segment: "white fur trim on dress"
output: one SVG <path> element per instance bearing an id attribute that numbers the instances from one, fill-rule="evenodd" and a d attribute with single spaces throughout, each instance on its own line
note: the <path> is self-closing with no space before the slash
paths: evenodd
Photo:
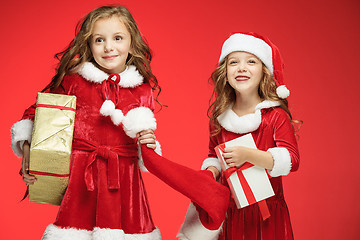
<path id="1" fill-rule="evenodd" d="M 282 86 L 277 87 L 276 92 L 279 97 L 283 99 L 287 98 L 290 94 L 290 92 L 286 86 L 284 85 L 280 85 Z"/>
<path id="2" fill-rule="evenodd" d="M 218 158 L 210 157 L 208 158 L 206 158 L 203 162 L 201 168 L 201 170 L 205 170 L 209 167 L 212 166 L 216 168 L 220 173 L 221 171 L 221 167 L 220 162 Z"/>
<path id="3" fill-rule="evenodd" d="M 198 212 L 197 211 L 195 207 L 191 202 L 190 204 L 186 214 L 184 222 L 181 227 L 177 236 L 179 238 L 182 240 L 216 240 L 218 239 L 220 232 L 221 234 L 222 224 L 219 229 L 215 230 L 210 230 L 204 227 L 199 218 Z"/>
<path id="4" fill-rule="evenodd" d="M 125 132 L 129 137 L 134 138 L 136 137 L 136 134 L 144 130 L 151 129 L 151 130 L 155 130 L 157 125 L 156 124 L 156 120 L 153 113 L 149 108 L 145 107 L 136 107 L 138 108 L 131 109 L 125 116 L 123 122 L 123 127 Z"/>
<path id="5" fill-rule="evenodd" d="M 257 105 L 255 108 L 255 112 L 250 114 L 245 115 L 240 117 L 233 111 L 231 107 L 221 114 L 217 119 L 222 127 L 229 131 L 234 133 L 243 134 L 255 131 L 260 126 L 261 120 L 261 109 L 264 109 L 279 106 L 281 103 L 277 102 L 266 100 Z"/>
<path id="6" fill-rule="evenodd" d="M 43 234 L 42 240 L 92 240 L 92 231 L 76 229 L 77 228 L 63 228 L 50 224 L 46 229 L 44 235 Z"/>
<path id="7" fill-rule="evenodd" d="M 268 170 L 269 175 L 273 177 L 284 176 L 289 174 L 292 166 L 290 153 L 289 152 L 286 148 L 278 147 L 274 147 L 276 148 L 271 148 L 267 150 L 267 151 L 271 153 L 274 160 L 274 165 L 272 171 Z"/>
<path id="8" fill-rule="evenodd" d="M 91 82 L 100 84 L 101 83 L 108 78 L 109 74 L 108 74 L 96 67 L 93 63 L 89 62 L 85 62 L 77 69 L 77 73 L 83 77 L 87 80 Z M 143 82 L 143 77 L 138 71 L 135 66 L 131 65 L 126 67 L 126 68 L 123 72 L 119 73 L 120 77 L 119 87 L 120 86 L 124 88 L 133 88 L 138 86 L 142 84 Z"/>
<path id="9" fill-rule="evenodd" d="M 100 228 L 97 227 L 92 230 L 87 230 L 72 228 L 63 228 L 50 224 L 46 229 L 42 240 L 161 240 L 161 236 L 160 232 L 158 228 L 154 229 L 151 233 L 135 234 L 128 234 L 124 233 L 124 231 L 120 229 L 116 229 Z"/>
<path id="10" fill-rule="evenodd" d="M 138 163 L 140 170 L 142 170 L 144 172 L 148 172 L 148 171 L 145 165 L 144 164 L 142 156 L 141 148 L 139 144 L 138 146 Z M 162 152 L 160 143 L 156 140 L 156 148 L 154 149 L 155 153 L 156 153 L 161 156 L 162 156 Z"/>
<path id="11" fill-rule="evenodd" d="M 17 122 L 12 126 L 11 131 L 11 146 L 13 150 L 13 151 L 17 156 L 22 157 L 23 155 L 22 146 L 20 146 L 20 143 L 22 143 L 26 140 L 30 143 L 31 141 L 33 125 L 33 121 L 29 119 L 24 119 Z"/>
<path id="12" fill-rule="evenodd" d="M 266 42 L 259 38 L 250 35 L 238 33 L 230 36 L 224 43 L 222 47 L 221 55 L 219 61 L 219 63 L 229 54 L 236 51 L 241 51 L 248 52 L 254 55 L 260 59 L 268 69 L 271 73 L 272 76 L 274 71 L 272 59 L 272 49 Z"/>
<path id="13" fill-rule="evenodd" d="M 158 228 L 154 229 L 153 231 L 149 233 L 137 234 L 125 234 L 123 230 L 117 229 L 99 228 L 95 228 L 94 227 L 92 240 L 161 240 L 161 234 Z"/>
<path id="14" fill-rule="evenodd" d="M 133 88 L 138 86 L 142 84 L 143 82 L 143 77 L 138 71 L 134 65 L 131 65 L 127 67 L 127 70 L 126 70 L 121 73 L 120 74 L 120 80 L 119 85 L 124 88 Z"/>

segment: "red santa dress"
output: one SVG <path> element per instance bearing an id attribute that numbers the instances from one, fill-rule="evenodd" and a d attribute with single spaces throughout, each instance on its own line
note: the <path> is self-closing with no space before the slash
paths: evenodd
<path id="1" fill-rule="evenodd" d="M 202 169 L 205 169 L 210 166 L 214 166 L 221 172 L 220 162 L 216 157 L 214 149 L 217 145 L 234 139 L 248 133 L 251 133 L 258 149 L 270 152 L 274 160 L 274 166 L 272 170 L 268 172 L 271 177 L 270 181 L 275 194 L 272 198 L 265 199 L 271 215 L 268 219 L 262 220 L 258 205 L 254 204 L 237 210 L 235 202 L 231 199 L 226 218 L 220 234 L 219 239 L 234 240 L 288 240 L 293 239 L 293 234 L 288 209 L 284 198 L 282 180 L 282 176 L 286 175 L 293 171 L 297 170 L 299 166 L 299 155 L 296 138 L 288 114 L 280 107 L 278 102 L 269 101 L 265 100 L 257 105 L 254 113 L 239 117 L 230 108 L 219 116 L 218 120 L 221 126 L 221 133 L 210 137 L 208 158 L 203 162 Z M 222 172 L 221 177 L 222 184 L 228 186 L 227 182 Z M 216 236 L 210 239 L 217 239 Z"/>
<path id="2" fill-rule="evenodd" d="M 92 63 L 88 62 L 77 68 L 76 73 L 65 76 L 61 86 L 55 93 L 70 95 L 75 95 L 77 99 L 74 133 L 73 149 L 71 155 L 71 162 L 69 184 L 61 204 L 55 223 L 49 225 L 45 231 L 43 239 L 47 240 L 74 239 L 78 240 L 129 239 L 152 239 L 156 240 L 161 239 L 160 231 L 155 227 L 151 215 L 144 185 L 139 168 L 143 168 L 141 157 L 135 138 L 137 132 L 147 129 L 156 129 L 156 121 L 153 114 L 154 104 L 151 86 L 143 82 L 143 78 L 134 66 L 129 66 L 119 75 L 110 76 L 96 67 Z M 34 117 L 35 105 L 26 110 L 21 120 L 12 126 L 12 148 L 17 156 L 22 156 L 22 143 L 26 140 L 30 142 Z M 111 103 L 112 107 L 105 107 L 106 103 Z M 113 159 L 118 159 L 115 163 Z"/>

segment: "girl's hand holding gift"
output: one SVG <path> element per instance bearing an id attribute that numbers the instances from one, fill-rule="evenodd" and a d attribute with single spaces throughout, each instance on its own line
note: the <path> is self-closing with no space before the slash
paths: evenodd
<path id="1" fill-rule="evenodd" d="M 35 176 L 28 174 L 29 168 L 29 162 L 30 150 L 30 146 L 28 142 L 26 140 L 23 145 L 23 155 L 21 172 L 22 172 L 23 181 L 25 182 L 27 186 L 29 185 L 33 185 L 36 180 Z"/>
<path id="2" fill-rule="evenodd" d="M 247 162 L 248 156 L 248 150 L 249 148 L 238 146 L 234 147 L 228 147 L 224 149 L 224 151 L 223 156 L 226 162 L 229 167 L 240 166 L 246 162 Z"/>
<path id="3" fill-rule="evenodd" d="M 245 162 L 249 162 L 260 167 L 270 170 L 272 170 L 274 165 L 274 161 L 272 156 L 269 152 L 263 151 L 257 149 L 253 149 L 245 147 L 239 146 L 235 146 L 237 147 L 228 147 L 224 149 L 224 151 L 223 156 L 226 162 L 229 167 L 233 167 L 235 166 L 239 167 L 245 163 Z"/>

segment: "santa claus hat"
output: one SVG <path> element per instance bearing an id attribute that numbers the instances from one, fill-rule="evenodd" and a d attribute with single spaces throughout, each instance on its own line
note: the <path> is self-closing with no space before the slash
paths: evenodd
<path id="1" fill-rule="evenodd" d="M 221 55 L 219 60 L 219 64 L 224 60 L 226 56 L 233 52 L 238 51 L 242 51 L 250 53 L 254 55 L 259 58 L 268 69 L 272 75 L 277 85 L 276 93 L 280 98 L 284 99 L 289 96 L 290 92 L 286 87 L 284 83 L 283 72 L 283 61 L 278 48 L 266 37 L 252 32 L 246 33 L 236 33 L 231 35 L 224 43 L 222 47 Z"/>

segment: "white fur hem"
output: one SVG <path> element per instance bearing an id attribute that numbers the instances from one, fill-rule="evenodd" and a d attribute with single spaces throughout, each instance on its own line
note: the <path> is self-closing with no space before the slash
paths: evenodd
<path id="1" fill-rule="evenodd" d="M 220 162 L 218 158 L 210 157 L 208 158 L 206 158 L 203 162 L 202 167 L 201 165 L 201 170 L 206 170 L 208 167 L 212 166 L 216 168 L 220 173 L 221 171 L 221 167 Z"/>
<path id="2" fill-rule="evenodd" d="M 136 107 L 138 108 L 131 109 L 126 115 L 123 120 L 123 127 L 125 132 L 129 137 L 134 138 L 136 137 L 136 134 L 144 130 L 151 129 L 151 130 L 155 130 L 157 125 L 156 124 L 156 120 L 153 113 L 149 108 L 145 107 Z"/>
<path id="3" fill-rule="evenodd" d="M 266 151 L 270 152 L 272 154 L 274 161 L 274 165 L 272 171 L 268 170 L 269 175 L 273 177 L 284 176 L 289 174 L 291 169 L 292 164 L 291 163 L 291 158 L 289 153 L 287 149 L 286 148 L 278 147 L 274 147 L 276 148 L 271 148 Z"/>
<path id="4" fill-rule="evenodd" d="M 154 229 L 151 233 L 136 234 L 126 234 L 123 230 L 119 229 L 115 229 L 101 228 L 96 227 L 93 231 L 79 229 L 73 228 L 63 228 L 50 224 L 46 229 L 42 240 L 161 240 L 161 236 L 160 232 L 158 228 Z"/>
<path id="5" fill-rule="evenodd" d="M 188 209 L 188 210 L 186 214 L 184 222 L 181 227 L 177 236 L 179 238 L 182 240 L 217 240 L 219 236 L 220 232 L 221 234 L 222 224 L 219 229 L 215 230 L 209 230 L 203 226 L 199 218 L 198 212 L 197 212 L 195 207 L 191 202 Z"/>
<path id="6" fill-rule="evenodd" d="M 153 231 L 149 233 L 137 234 L 125 234 L 123 230 L 117 229 L 99 228 L 95 228 L 94 227 L 92 240 L 161 240 L 161 236 L 160 232 L 158 228 L 154 229 Z"/>
<path id="7" fill-rule="evenodd" d="M 279 106 L 281 103 L 277 102 L 266 100 L 257 105 L 255 108 L 255 112 L 250 114 L 245 115 L 240 117 L 230 108 L 221 114 L 217 119 L 222 127 L 229 131 L 234 133 L 243 134 L 255 131 L 260 126 L 262 117 L 261 114 L 261 109 L 264 109 Z"/>
<path id="8" fill-rule="evenodd" d="M 109 77 L 109 75 L 98 68 L 92 63 L 90 62 L 85 62 L 77 69 L 77 73 L 87 80 L 91 82 L 100 84 L 101 83 Z M 120 77 L 120 81 L 118 85 L 124 88 L 134 88 L 142 84 L 143 82 L 143 77 L 138 71 L 135 66 L 131 65 L 126 67 L 126 68 L 123 72 L 119 73 Z"/>
<path id="9" fill-rule="evenodd" d="M 44 234 L 42 238 L 42 240 L 91 240 L 92 238 L 92 231 L 76 229 L 77 228 L 63 228 L 50 224 L 46 229 Z"/>
<path id="10" fill-rule="evenodd" d="M 33 125 L 33 121 L 29 119 L 23 119 L 13 125 L 11 129 L 11 146 L 13 150 L 13 151 L 17 156 L 22 157 L 23 155 L 22 146 L 20 146 L 20 143 L 25 141 L 31 142 L 32 133 Z"/>
<path id="11" fill-rule="evenodd" d="M 145 166 L 143 160 L 141 150 L 140 144 L 138 147 L 138 163 L 140 170 L 142 170 L 144 172 L 149 172 Z M 159 155 L 162 156 L 162 152 L 160 143 L 157 140 L 156 142 L 156 147 L 154 151 Z"/>

